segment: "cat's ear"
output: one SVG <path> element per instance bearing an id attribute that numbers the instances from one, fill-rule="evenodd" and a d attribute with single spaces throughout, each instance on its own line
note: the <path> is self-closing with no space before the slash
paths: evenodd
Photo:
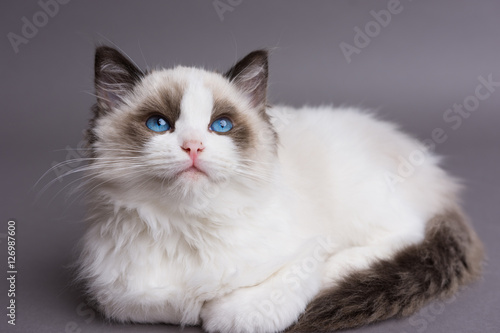
<path id="1" fill-rule="evenodd" d="M 136 83 L 140 81 L 144 74 L 141 70 L 134 65 L 131 61 L 116 49 L 106 46 L 101 46 L 96 49 L 95 58 L 95 87 L 98 103 L 100 107 L 109 110 L 122 102 L 124 97 L 130 93 Z"/>
<path id="2" fill-rule="evenodd" d="M 266 101 L 268 74 L 268 52 L 265 50 L 258 50 L 250 53 L 242 59 L 228 71 L 223 75 L 240 89 L 244 93 L 249 97 L 253 107 L 260 107 L 265 106 Z"/>

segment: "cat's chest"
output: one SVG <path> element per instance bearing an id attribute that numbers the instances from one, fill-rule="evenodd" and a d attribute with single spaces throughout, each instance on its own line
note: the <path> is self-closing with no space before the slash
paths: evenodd
<path id="1" fill-rule="evenodd" d="M 159 320 L 177 321 L 176 313 L 189 313 L 193 315 L 192 323 L 196 323 L 196 315 L 205 301 L 220 297 L 238 288 L 251 286 L 261 282 L 273 274 L 286 263 L 285 252 L 290 250 L 290 243 L 282 241 L 287 233 L 280 229 L 274 233 L 262 229 L 251 227 L 249 221 L 239 220 L 246 228 L 220 228 L 212 231 L 208 230 L 208 221 L 175 219 L 171 216 L 164 217 L 150 211 L 142 216 L 125 212 L 118 216 L 119 222 L 111 233 L 103 233 L 99 227 L 91 232 L 99 241 L 99 245 L 94 241 L 88 244 L 90 251 L 99 255 L 106 253 L 98 269 L 103 283 L 112 294 L 135 298 L 140 295 L 139 299 L 153 307 L 160 306 L 170 307 L 172 318 L 160 318 Z M 269 258 L 269 253 L 277 254 L 275 259 Z"/>
<path id="2" fill-rule="evenodd" d="M 236 276 L 246 268 L 225 256 L 221 255 L 215 258 L 207 259 L 196 250 L 191 249 L 183 240 L 172 240 L 153 244 L 145 238 L 136 241 L 129 251 L 129 257 L 124 259 L 128 261 L 128 268 L 126 272 L 126 290 L 140 290 L 142 294 L 155 298 L 164 298 L 173 303 L 183 300 L 189 295 L 189 299 L 203 301 L 225 293 L 239 286 Z"/>
<path id="3" fill-rule="evenodd" d="M 123 273 L 126 290 L 135 290 L 147 297 L 166 300 L 181 307 L 189 307 L 193 305 L 183 304 L 187 299 L 196 302 L 203 302 L 223 295 L 235 289 L 255 284 L 263 280 L 273 273 L 276 268 L 271 266 L 262 267 L 266 257 L 259 253 L 257 249 L 248 247 L 241 249 L 237 247 L 216 249 L 200 247 L 196 248 L 181 236 L 172 235 L 159 241 L 148 237 L 141 237 L 130 243 L 126 251 L 121 252 L 116 259 L 127 263 L 127 269 Z"/>
<path id="4" fill-rule="evenodd" d="M 141 236 L 121 247 L 119 251 L 109 252 L 100 266 L 99 279 L 106 282 L 105 294 L 114 295 L 118 298 L 140 300 L 140 311 L 134 301 L 131 305 L 138 314 L 132 320 L 144 320 L 179 323 L 183 320 L 191 324 L 198 324 L 199 313 L 204 302 L 227 294 L 241 285 L 241 280 L 237 278 L 245 268 L 228 262 L 225 258 L 215 258 L 209 261 L 203 260 L 193 251 L 187 251 L 182 242 L 177 241 L 176 246 L 183 251 L 173 254 L 169 251 L 172 247 L 167 246 L 164 242 Z M 102 250 L 113 246 L 102 243 Z"/>

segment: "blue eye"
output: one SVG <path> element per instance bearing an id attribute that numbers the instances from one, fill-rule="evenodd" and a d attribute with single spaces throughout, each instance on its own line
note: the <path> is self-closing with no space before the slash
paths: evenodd
<path id="1" fill-rule="evenodd" d="M 171 128 L 167 120 L 160 116 L 151 116 L 146 122 L 146 126 L 150 129 L 156 132 L 164 132 L 170 129 Z"/>
<path id="2" fill-rule="evenodd" d="M 227 132 L 232 129 L 233 125 L 231 121 L 228 118 L 224 117 L 216 120 L 211 124 L 210 129 L 211 130 L 213 131 L 222 133 Z"/>

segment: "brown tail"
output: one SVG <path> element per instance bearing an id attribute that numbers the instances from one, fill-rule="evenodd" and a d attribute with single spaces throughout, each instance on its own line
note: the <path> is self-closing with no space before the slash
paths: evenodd
<path id="1" fill-rule="evenodd" d="M 410 246 L 402 250 L 391 260 L 381 260 L 368 269 L 349 275 L 335 287 L 324 291 L 311 302 L 297 324 L 291 327 L 287 332 L 324 332 L 356 327 L 393 317 L 406 316 L 412 314 L 430 300 L 451 296 L 461 286 L 475 279 L 480 275 L 484 253 L 482 245 L 476 234 L 469 226 L 461 213 L 456 210 L 435 217 L 428 223 L 424 241 L 417 245 Z"/>

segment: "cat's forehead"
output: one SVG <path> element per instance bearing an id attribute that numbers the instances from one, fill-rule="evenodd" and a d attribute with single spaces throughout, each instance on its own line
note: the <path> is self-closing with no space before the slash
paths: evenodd
<path id="1" fill-rule="evenodd" d="M 142 80 L 139 91 L 153 93 L 158 93 L 171 92 L 176 94 L 172 97 L 182 98 L 187 93 L 192 94 L 197 92 L 202 95 L 210 94 L 215 98 L 229 97 L 234 91 L 228 80 L 218 73 L 207 71 L 203 69 L 191 67 L 184 67 L 180 66 L 172 69 L 165 69 L 153 71 Z"/>

